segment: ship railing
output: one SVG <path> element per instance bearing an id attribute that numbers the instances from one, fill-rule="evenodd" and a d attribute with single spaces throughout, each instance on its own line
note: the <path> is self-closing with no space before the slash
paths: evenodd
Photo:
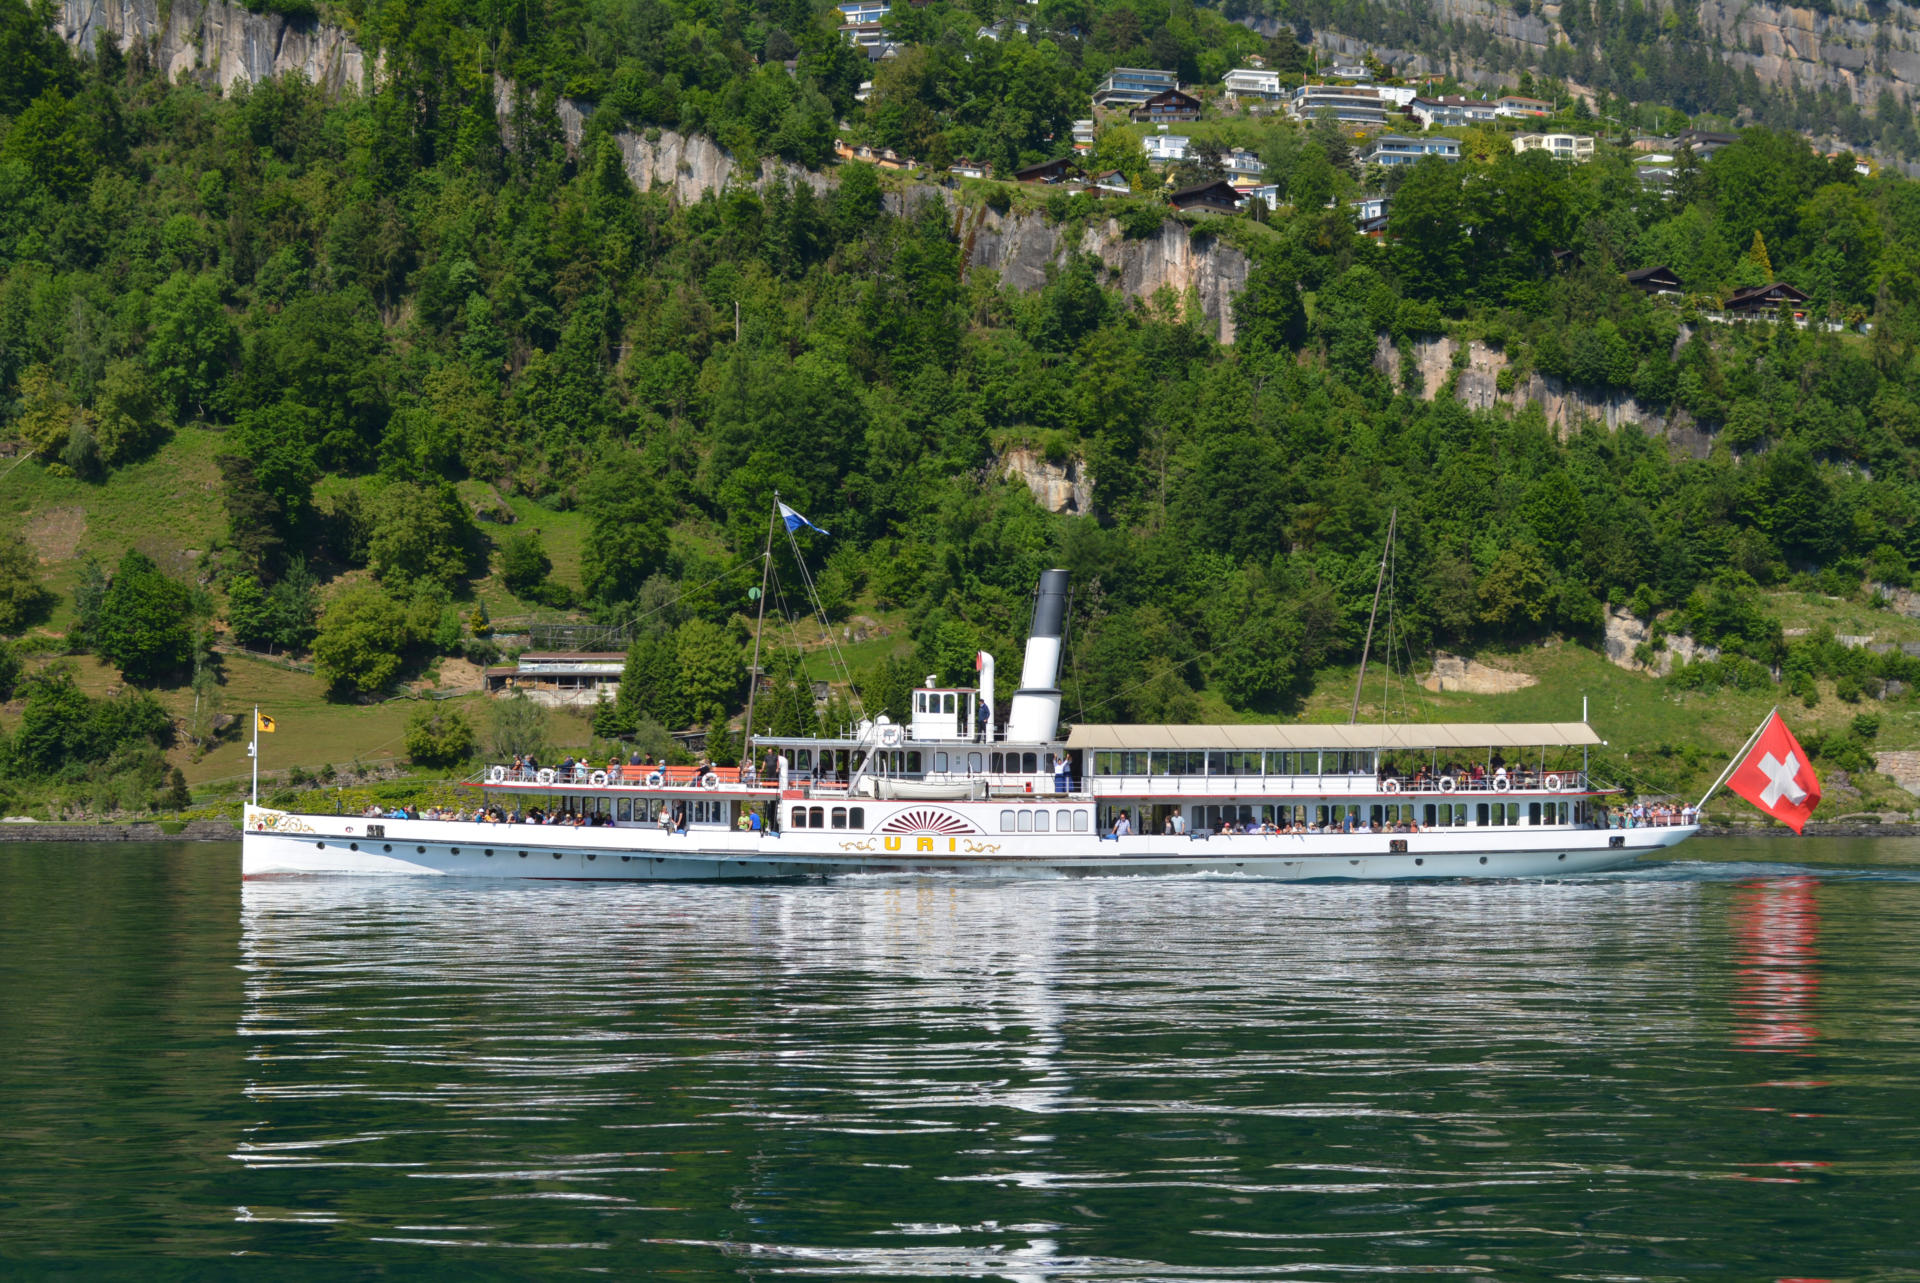
<path id="1" fill-rule="evenodd" d="M 1372 797 L 1413 794 L 1425 797 L 1456 795 L 1492 796 L 1513 793 L 1565 793 L 1589 791 L 1592 782 L 1583 771 L 1529 771 L 1477 778 L 1464 774 L 1392 775 L 1377 777 L 1370 774 L 1281 776 L 1273 775 L 1106 775 L 1095 777 L 1108 787 L 1166 795 L 1224 796 L 1237 793 L 1286 795 L 1301 794 Z"/>
<path id="2" fill-rule="evenodd" d="M 774 787 L 760 784 L 752 767 L 633 765 L 596 766 L 582 763 L 567 770 L 556 764 L 531 770 L 502 764 L 482 767 L 467 779 L 466 783 L 499 786 L 521 785 L 544 788 L 573 787 L 673 788 L 698 791 L 711 788 Z"/>

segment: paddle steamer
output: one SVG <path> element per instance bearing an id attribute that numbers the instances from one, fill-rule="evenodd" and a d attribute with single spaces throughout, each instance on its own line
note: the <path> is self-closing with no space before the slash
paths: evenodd
<path id="1" fill-rule="evenodd" d="M 757 751 L 773 755 L 774 770 L 523 770 L 494 765 L 469 780 L 482 808 L 523 816 L 533 809 L 594 817 L 585 826 L 302 814 L 249 805 L 244 818 L 244 875 L 407 874 L 556 879 L 776 879 L 900 873 L 1006 877 L 1228 875 L 1295 880 L 1553 876 L 1613 868 L 1691 837 L 1696 826 L 1612 827 L 1610 805 L 1620 793 L 1589 777 L 1587 749 L 1601 742 L 1588 724 L 1164 725 L 1076 724 L 1062 737 L 1057 679 L 1066 615 L 1067 572 L 1042 574 L 1020 682 L 1003 720 L 996 705 L 994 658 L 979 654 L 977 685 L 916 688 L 906 723 L 868 718 L 838 737 L 757 737 Z"/>

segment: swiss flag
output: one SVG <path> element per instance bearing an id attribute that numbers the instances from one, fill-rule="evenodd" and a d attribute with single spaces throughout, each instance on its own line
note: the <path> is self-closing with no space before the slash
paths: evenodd
<path id="1" fill-rule="evenodd" d="M 1821 800 L 1821 789 L 1806 753 L 1775 710 L 1761 730 L 1744 760 L 1736 767 L 1728 780 L 1728 788 L 1799 833 Z"/>

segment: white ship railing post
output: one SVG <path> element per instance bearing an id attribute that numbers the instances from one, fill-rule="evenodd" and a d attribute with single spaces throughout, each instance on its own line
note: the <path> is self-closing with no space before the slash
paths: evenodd
<path id="1" fill-rule="evenodd" d="M 260 723 L 258 706 L 255 706 L 253 712 L 253 724 L 251 741 L 249 747 L 249 756 L 251 760 L 252 775 L 251 798 L 253 806 L 258 806 L 259 744 L 258 736 Z"/>

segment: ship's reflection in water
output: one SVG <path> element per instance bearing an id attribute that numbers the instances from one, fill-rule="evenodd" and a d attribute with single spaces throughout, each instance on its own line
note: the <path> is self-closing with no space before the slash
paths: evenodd
<path id="1" fill-rule="evenodd" d="M 247 883 L 241 905 L 250 1127 L 233 1156 L 247 1252 L 498 1273 L 588 1267 L 710 1276 L 1250 1278 L 1462 1272 L 1476 1277 L 1675 1277 L 1712 1267 L 1737 1275 L 1838 1273 L 1879 1248 L 1845 1235 L 1781 1257 L 1782 1227 L 1898 1216 L 1919 1166 L 1920 1130 L 1891 1100 L 1873 1100 L 1874 1127 L 1846 1144 L 1763 1130 L 1843 1126 L 1850 1097 L 1829 1092 L 1819 1121 L 1753 1109 L 1725 1089 L 1730 1054 L 1806 1048 L 1812 1038 L 1819 887 L 1805 881 L 1698 878 L 1667 872 L 1559 883 L 1294 886 L 1225 880 L 993 884 L 900 880 L 764 887 L 367 882 Z M 1920 991 L 1911 949 L 1886 948 L 1872 1025 L 1900 1044 L 1821 1048 L 1881 1094 L 1914 1090 Z M 1920 883 L 1855 884 L 1849 941 L 1909 940 L 1920 919 Z M 1833 1154 L 1871 1160 L 1873 1176 L 1839 1191 L 1803 1168 L 1790 1184 L 1753 1180 L 1757 1165 Z M 1737 1049 L 1726 1042 L 1729 956 L 1737 965 Z M 1823 1020 L 1863 994 L 1823 992 Z"/>
<path id="2" fill-rule="evenodd" d="M 1820 982 L 1818 945 L 1820 922 L 1817 878 L 1789 877 L 1738 886 L 1733 893 L 1732 905 L 1738 982 L 1733 1001 L 1736 1045 L 1746 1049 L 1770 1052 L 1804 1051 L 1819 1036 L 1813 1012 Z"/>

